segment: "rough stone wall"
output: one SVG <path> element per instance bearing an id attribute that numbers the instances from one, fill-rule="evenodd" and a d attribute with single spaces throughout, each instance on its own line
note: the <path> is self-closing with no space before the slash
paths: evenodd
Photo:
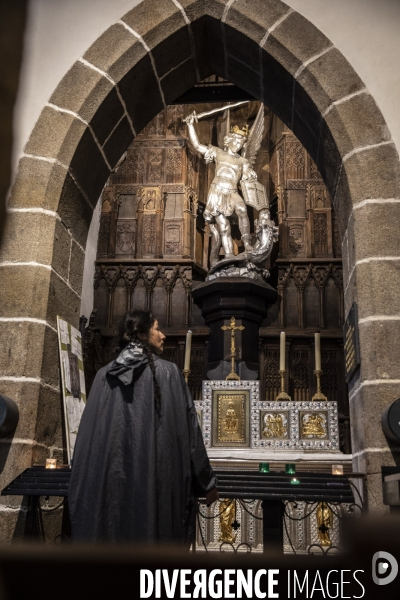
<path id="1" fill-rule="evenodd" d="M 343 243 L 345 299 L 346 313 L 354 300 L 358 301 L 362 366 L 350 384 L 355 469 L 367 471 L 371 508 L 381 507 L 380 464 L 392 464 L 398 455 L 390 451 L 380 431 L 379 416 L 385 405 L 399 395 L 400 377 L 398 362 L 400 331 L 398 290 L 400 277 L 397 266 L 400 255 L 398 232 L 400 197 L 400 166 L 398 155 L 380 111 L 357 74 L 332 43 L 307 20 L 278 0 L 145 0 L 106 31 L 64 77 L 40 117 L 25 148 L 10 201 L 8 229 L 0 260 L 1 278 L 0 294 L 2 347 L 0 389 L 17 400 L 22 415 L 14 439 L 1 444 L 3 471 L 0 483 L 1 488 L 26 467 L 61 447 L 60 406 L 55 322 L 57 313 L 77 326 L 85 243 L 93 209 L 110 172 L 135 135 L 165 106 L 197 82 L 214 73 L 232 81 L 265 103 L 290 127 L 315 161 L 333 200 Z M 384 236 L 379 226 L 384 211 Z"/>

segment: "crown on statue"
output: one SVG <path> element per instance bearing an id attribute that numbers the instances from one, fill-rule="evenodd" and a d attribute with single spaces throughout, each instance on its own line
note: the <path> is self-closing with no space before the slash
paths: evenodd
<path id="1" fill-rule="evenodd" d="M 246 125 L 244 125 L 242 129 L 238 128 L 240 127 L 236 125 L 231 128 L 231 133 L 237 134 L 247 138 L 249 135 L 249 127 L 246 123 Z"/>

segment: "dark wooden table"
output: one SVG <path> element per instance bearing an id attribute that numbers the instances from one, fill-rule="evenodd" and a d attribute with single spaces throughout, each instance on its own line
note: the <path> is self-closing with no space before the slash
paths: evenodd
<path id="1" fill-rule="evenodd" d="M 216 470 L 220 498 L 245 499 L 262 499 L 263 521 L 263 541 L 265 550 L 273 548 L 283 550 L 283 522 L 285 501 L 296 501 L 342 503 L 354 503 L 354 497 L 349 478 L 351 474 L 339 475 L 311 472 L 300 472 L 295 475 L 289 475 L 284 472 L 261 473 L 257 471 Z M 27 469 L 2 490 L 1 495 L 19 495 L 28 497 L 28 517 L 27 536 L 36 537 L 40 534 L 37 519 L 40 496 L 68 497 L 68 488 L 71 472 L 69 467 L 50 469 L 43 467 L 33 467 Z M 297 484 L 292 483 L 293 479 L 298 480 Z"/>

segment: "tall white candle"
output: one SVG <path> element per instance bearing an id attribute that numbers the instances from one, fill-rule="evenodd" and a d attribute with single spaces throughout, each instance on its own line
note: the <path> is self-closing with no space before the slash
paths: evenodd
<path id="1" fill-rule="evenodd" d="M 192 339 L 192 332 L 190 329 L 187 333 L 186 338 L 185 356 L 184 365 L 184 370 L 189 370 L 190 368 L 191 345 Z"/>
<path id="2" fill-rule="evenodd" d="M 285 362 L 286 342 L 286 333 L 281 331 L 280 336 L 280 370 L 283 371 L 285 370 Z"/>
<path id="3" fill-rule="evenodd" d="M 315 333 L 315 370 L 320 372 L 321 368 L 321 354 L 320 337 L 320 333 Z"/>

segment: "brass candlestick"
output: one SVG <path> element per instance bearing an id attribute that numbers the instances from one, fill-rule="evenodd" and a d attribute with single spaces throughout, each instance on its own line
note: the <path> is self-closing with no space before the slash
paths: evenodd
<path id="1" fill-rule="evenodd" d="M 189 376 L 191 372 L 190 369 L 183 369 L 183 371 L 182 372 L 186 383 L 188 384 Z"/>
<path id="2" fill-rule="evenodd" d="M 322 374 L 323 370 L 314 370 L 314 374 L 316 375 L 317 385 L 317 390 L 313 397 L 312 396 L 312 401 L 318 401 L 316 400 L 326 401 L 328 400 L 326 396 L 322 393 L 321 388 L 320 378 Z"/>
<path id="3" fill-rule="evenodd" d="M 276 398 L 275 401 L 282 400 L 289 401 L 287 400 L 291 401 L 291 397 L 285 392 L 285 378 L 286 370 L 280 370 L 279 372 L 281 380 L 281 388 L 280 392 Z"/>
<path id="4" fill-rule="evenodd" d="M 231 346 L 230 348 L 231 352 L 230 356 L 231 360 L 231 372 L 227 375 L 226 380 L 240 380 L 240 376 L 235 372 L 235 355 L 236 357 L 235 340 L 234 336 L 236 330 L 243 330 L 246 328 L 243 326 L 235 326 L 235 317 L 232 316 L 230 326 L 222 326 L 221 329 L 225 331 L 226 330 L 231 330 Z"/>

